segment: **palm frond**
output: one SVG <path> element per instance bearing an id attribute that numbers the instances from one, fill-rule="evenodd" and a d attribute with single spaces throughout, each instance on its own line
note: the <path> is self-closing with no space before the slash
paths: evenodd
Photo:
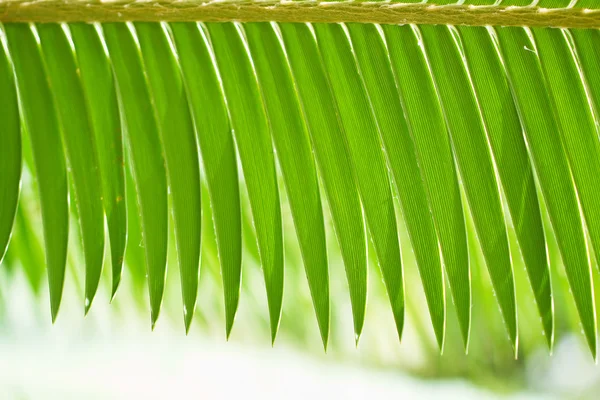
<path id="1" fill-rule="evenodd" d="M 486 264 L 495 298 L 515 354 L 519 344 L 518 299 L 523 291 L 516 266 L 525 265 L 548 346 L 552 348 L 555 332 L 554 298 L 564 299 L 555 264 L 562 263 L 590 351 L 596 358 L 597 328 L 592 265 L 600 251 L 600 205 L 597 199 L 600 171 L 600 32 L 600 18 L 595 2 L 543 1 L 526 8 L 528 1 L 469 1 L 457 6 L 441 0 L 428 5 L 387 3 L 374 14 L 371 3 L 335 3 L 339 19 L 320 19 L 306 13 L 309 24 L 282 17 L 271 23 L 270 7 L 250 2 L 237 4 L 239 15 L 219 24 L 207 13 L 199 23 L 158 13 L 150 20 L 148 8 L 133 6 L 125 18 L 108 13 L 93 24 L 85 23 L 99 8 L 88 2 L 40 3 L 39 18 L 19 1 L 0 2 L 0 121 L 0 171 L 0 256 L 5 254 L 12 231 L 8 265 L 20 260 L 34 289 L 39 287 L 39 245 L 31 228 L 37 211 L 30 204 L 40 204 L 53 321 L 61 303 L 69 236 L 69 198 L 74 195 L 85 264 L 85 312 L 89 309 L 99 284 L 104 257 L 105 220 L 112 267 L 112 296 L 116 295 L 124 262 L 143 285 L 146 270 L 153 327 L 158 317 L 164 293 L 169 240 L 176 244 L 186 331 L 190 328 L 196 303 L 203 242 L 208 234 L 202 222 L 208 206 L 223 285 L 227 336 L 231 333 L 242 285 L 242 257 L 254 257 L 263 269 L 272 342 L 276 336 L 282 312 L 287 249 L 285 206 L 290 209 L 323 344 L 327 347 L 331 320 L 328 233 L 334 231 L 346 271 L 356 340 L 362 332 L 367 302 L 369 239 L 385 286 L 398 336 L 402 336 L 406 311 L 415 292 L 408 282 L 399 231 L 405 224 L 419 272 L 437 344 L 443 349 L 451 295 L 464 345 L 468 349 L 472 326 L 471 305 L 480 301 L 478 263 Z M 19 194 L 20 181 L 33 175 L 39 194 Z M 79 3 L 91 14 L 75 19 L 67 12 Z M 414 13 L 413 19 L 387 20 L 394 11 Z M 372 12 L 357 21 L 343 7 Z M 233 3 L 218 3 L 226 16 Z M 42 14 L 53 3 L 56 13 Z M 555 237 L 558 257 L 551 256 Z M 260 16 L 248 17 L 245 6 Z M 165 8 L 183 10 L 175 2 Z M 445 275 L 451 292 L 445 296 Z"/>

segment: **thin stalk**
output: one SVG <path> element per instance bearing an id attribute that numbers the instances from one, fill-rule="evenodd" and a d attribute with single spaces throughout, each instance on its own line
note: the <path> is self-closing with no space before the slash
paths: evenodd
<path id="1" fill-rule="evenodd" d="M 515 26 L 581 28 L 600 28 L 600 9 L 590 9 L 570 7 L 562 8 L 542 8 L 535 6 L 520 7 L 512 6 L 437 5 L 379 1 L 352 1 L 338 2 L 306 0 L 294 1 L 251 1 L 243 0 L 225 1 L 182 0 L 150 1 L 120 0 L 108 2 L 101 2 L 90 0 L 10 0 L 0 2 L 0 22 L 102 22 L 151 21 L 256 22 L 274 21 L 279 22 L 303 22 L 324 23 L 347 22 L 393 24 L 435 24 L 481 26 Z"/>

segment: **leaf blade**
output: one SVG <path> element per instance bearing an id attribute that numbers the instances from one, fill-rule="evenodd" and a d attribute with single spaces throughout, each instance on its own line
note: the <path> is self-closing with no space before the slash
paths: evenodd
<path id="1" fill-rule="evenodd" d="M 8 52 L 3 35 L 0 38 L 0 94 L 0 121 L 2 121 L 2 128 L 0 132 L 0 146 L 4 155 L 0 159 L 0 170 L 4 176 L 0 182 L 0 229 L 0 263 L 4 257 L 11 237 L 11 232 L 17 211 L 21 173 L 21 128 L 17 95 L 13 72 L 13 67 L 8 56 Z"/>
<path id="2" fill-rule="evenodd" d="M 587 82 L 590 96 L 595 107 L 596 113 L 600 112 L 600 30 L 574 29 L 570 31 L 573 37 L 579 61 Z"/>
<path id="3" fill-rule="evenodd" d="M 142 235 L 147 272 L 151 314 L 151 325 L 154 326 L 159 315 L 164 291 L 166 268 L 168 233 L 168 207 L 166 174 L 155 113 L 151 101 L 148 86 L 144 75 L 139 73 L 144 67 L 133 33 L 127 25 L 118 23 L 103 24 L 104 35 L 113 64 L 120 101 L 125 119 L 126 137 L 131 155 L 132 169 L 139 204 Z"/>
<path id="4" fill-rule="evenodd" d="M 579 207 L 573 186 L 566 156 L 560 140 L 560 129 L 554 117 L 550 98 L 547 92 L 539 59 L 533 43 L 525 29 L 519 28 L 500 28 L 495 30 L 506 67 L 514 97 L 519 110 L 532 160 L 550 216 L 552 227 L 557 237 L 560 251 L 590 350 L 596 358 L 596 314 L 593 299 L 593 288 L 591 278 L 591 273 L 582 224 L 579 215 Z"/>
<path id="5" fill-rule="evenodd" d="M 120 118 L 114 75 L 99 32 L 97 26 L 81 23 L 68 25 L 75 46 L 78 65 L 80 66 L 81 81 L 87 102 L 90 120 L 93 130 L 102 186 L 102 199 L 108 227 L 111 254 L 112 274 L 112 284 L 111 299 L 113 299 L 120 283 L 124 256 L 127 238 L 127 216 L 125 196 L 125 182 L 122 128 Z"/>
<path id="6" fill-rule="evenodd" d="M 139 40 L 152 98 L 158 118 L 158 129 L 161 136 L 167 170 L 167 174 L 172 202 L 172 209 L 180 270 L 185 329 L 189 331 L 194 311 L 198 289 L 201 235 L 201 221 L 200 172 L 194 128 L 189 110 L 189 106 L 179 67 L 169 44 L 167 31 L 158 23 L 136 23 L 135 27 Z"/>
<path id="7" fill-rule="evenodd" d="M 552 292 L 545 239 L 533 173 L 517 109 L 514 103 L 502 61 L 486 28 L 472 27 L 458 27 L 462 40 L 472 79 L 481 106 L 481 111 L 485 122 L 489 140 L 511 216 L 537 305 L 548 346 L 552 348 L 554 336 L 554 325 Z M 500 108 L 503 113 L 497 113 Z"/>
<path id="8" fill-rule="evenodd" d="M 211 37 L 218 68 L 223 78 L 223 84 L 247 188 L 254 222 L 256 230 L 260 256 L 267 290 L 271 328 L 271 338 L 273 342 L 278 329 L 281 313 L 283 290 L 283 238 L 281 213 L 273 150 L 269 133 L 269 127 L 251 60 L 240 35 L 233 23 L 224 24 L 208 24 L 207 27 Z"/>
<path id="9" fill-rule="evenodd" d="M 210 200 L 223 281 L 226 321 L 226 337 L 230 335 L 239 301 L 241 278 L 242 237 L 241 239 L 241 212 L 235 146 L 222 90 L 219 84 L 218 72 L 213 62 L 207 42 L 202 30 L 194 23 L 171 23 L 171 27 L 190 101 L 204 167 Z M 196 68 L 204 64 L 206 68 Z"/>
<path id="10" fill-rule="evenodd" d="M 398 335 L 401 339 L 404 323 L 404 292 L 400 252 L 393 200 L 388 178 L 387 170 L 379 139 L 379 132 L 363 82 L 360 76 L 347 38 L 340 24 L 315 24 L 314 27 L 326 70 L 338 107 L 342 128 L 338 140 L 347 142 L 350 156 L 357 179 L 357 184 L 366 219 L 390 301 Z"/>
<path id="11" fill-rule="evenodd" d="M 518 348 L 516 304 L 514 281 L 502 208 L 486 134 L 475 95 L 471 88 L 467 71 L 449 27 L 435 26 L 421 26 L 425 48 L 431 62 L 432 74 L 437 87 L 452 143 L 459 173 L 462 179 L 471 212 L 497 298 L 509 336 L 516 355 Z"/>
<path id="12" fill-rule="evenodd" d="M 406 112 L 407 121 L 411 130 L 429 196 L 431 210 L 436 228 L 445 269 L 447 273 L 458 316 L 464 347 L 468 347 L 471 319 L 471 294 L 465 221 L 455 168 L 445 122 L 432 79 L 428 70 L 427 58 L 419 47 L 420 39 L 410 26 L 387 26 L 382 26 L 388 46 L 393 68 Z"/>
<path id="13" fill-rule="evenodd" d="M 104 222 L 95 146 L 93 139 L 93 134 L 85 105 L 86 103 L 78 72 L 79 67 L 76 63 L 75 57 L 65 32 L 59 24 L 40 24 L 37 28 L 41 43 L 41 47 L 47 73 L 56 107 L 69 169 L 72 179 L 76 203 L 78 211 L 85 263 L 85 314 L 89 311 L 99 283 L 104 253 Z"/>
<path id="14" fill-rule="evenodd" d="M 357 341 L 363 329 L 366 304 L 367 284 L 367 257 L 365 229 L 360 201 L 351 168 L 351 162 L 345 146 L 338 143 L 335 139 L 340 137 L 340 127 L 333 97 L 315 38 L 306 24 L 287 24 L 279 24 L 294 79 L 298 87 L 300 103 L 304 111 L 309 132 L 315 153 L 317 164 L 332 215 L 334 228 L 341 250 L 350 292 L 355 337 Z"/>
<path id="15" fill-rule="evenodd" d="M 375 25 L 363 24 L 347 24 L 353 46 L 380 131 L 383 142 L 397 188 L 404 217 L 415 254 L 422 282 L 428 303 L 430 315 L 439 348 L 443 349 L 445 330 L 445 302 L 443 277 L 437 236 L 421 171 L 414 144 L 405 118 L 388 54 L 385 44 Z"/>
<path id="16" fill-rule="evenodd" d="M 50 298 L 51 318 L 55 322 L 61 301 L 65 275 L 69 222 L 67 173 L 56 111 L 44 70 L 42 55 L 31 27 L 23 24 L 6 24 L 5 29 L 10 52 L 17 76 L 17 84 L 24 124 L 30 139 L 38 185 L 41 206 Z"/>
<path id="17" fill-rule="evenodd" d="M 283 176 L 305 266 L 306 273 L 324 347 L 327 347 L 329 331 L 329 283 L 324 223 L 319 189 L 315 165 L 307 131 L 287 60 L 274 30 L 268 23 L 250 23 L 244 25 L 250 50 L 255 63 L 258 80 L 262 90 L 265 107 L 271 126 L 271 130 Z"/>
<path id="18" fill-rule="evenodd" d="M 548 92 L 556 105 L 556 118 L 559 125 L 563 145 L 566 151 L 582 212 L 595 254 L 600 254 L 600 202 L 597 195 L 600 191 L 600 185 L 598 181 L 600 174 L 600 142 L 597 121 L 587 97 L 585 83 L 579 73 L 579 65 L 571 51 L 568 38 L 562 30 L 540 28 L 532 30 L 544 75 L 548 84 Z"/>

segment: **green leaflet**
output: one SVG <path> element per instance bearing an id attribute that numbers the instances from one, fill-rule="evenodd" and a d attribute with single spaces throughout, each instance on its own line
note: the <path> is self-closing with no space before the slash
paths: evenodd
<path id="1" fill-rule="evenodd" d="M 538 4 L 536 4 L 540 7 L 555 8 L 563 7 L 566 7 L 573 1 L 571 0 L 539 0 Z"/>
<path id="2" fill-rule="evenodd" d="M 594 9 L 598 7 L 598 4 L 596 0 L 579 0 L 575 3 L 574 7 L 593 9 Z"/>
<path id="3" fill-rule="evenodd" d="M 251 23 L 244 26 L 249 46 L 254 62 L 271 128 L 274 144 L 276 148 L 301 249 L 307 277 L 323 343 L 326 349 L 329 333 L 329 283 L 324 221 L 316 170 L 307 129 L 287 60 L 276 33 L 269 23 Z"/>
<path id="4" fill-rule="evenodd" d="M 510 339 L 516 354 L 518 346 L 517 333 L 516 299 L 514 289 L 514 281 L 502 208 L 485 129 L 478 108 L 478 104 L 471 86 L 467 70 L 457 45 L 452 36 L 451 28 L 439 26 L 421 26 L 421 31 L 434 78 L 441 102 L 453 146 L 455 157 L 465 190 L 477 233 Z"/>
<path id="5" fill-rule="evenodd" d="M 0 69 L 0 94 L 0 120 L 2 124 L 0 131 L 0 148 L 2 148 L 2 156 L 0 160 L 0 171 L 2 171 L 2 178 L 0 184 L 0 263 L 4 256 L 9 242 L 18 202 L 21 171 L 21 128 L 13 68 L 8 56 L 6 45 L 1 30 L 0 32 Z"/>
<path id="6" fill-rule="evenodd" d="M 446 125 L 425 55 L 420 47 L 421 39 L 418 33 L 410 26 L 382 26 L 388 46 L 393 67 L 406 114 L 407 120 L 415 145 L 429 199 L 432 214 L 437 231 L 442 255 L 458 316 L 464 345 L 468 347 L 471 313 L 471 296 L 465 223 L 455 167 Z"/>
<path id="7" fill-rule="evenodd" d="M 159 315 L 164 290 L 168 236 L 168 224 L 167 187 L 165 166 L 159 136 L 157 120 L 144 74 L 140 73 L 144 69 L 139 49 L 136 43 L 134 34 L 126 24 L 109 23 L 103 25 L 104 35 L 113 63 L 120 101 L 125 121 L 126 136 L 131 154 L 132 170 L 136 188 L 140 214 L 143 243 L 148 280 L 152 328 L 154 326 Z"/>
<path id="8" fill-rule="evenodd" d="M 223 81 L 224 89 L 247 188 L 255 227 L 268 298 L 272 341 L 274 341 L 280 321 L 283 291 L 283 243 L 281 213 L 273 150 L 269 130 L 269 124 L 266 116 L 251 60 L 240 34 L 233 23 L 207 25 L 210 34 L 217 63 Z"/>
<path id="9" fill-rule="evenodd" d="M 168 33 L 162 28 L 167 26 L 155 23 L 135 23 L 138 36 L 158 121 L 165 158 L 172 204 L 172 209 L 180 270 L 183 302 L 183 312 L 186 331 L 188 331 L 193 317 L 198 288 L 200 255 L 201 215 L 201 204 L 200 173 L 195 133 L 188 102 L 180 70 L 174 55 L 169 46 Z"/>
<path id="10" fill-rule="evenodd" d="M 145 310 L 148 306 L 144 301 L 144 297 L 147 281 L 147 274 L 146 267 L 144 263 L 144 243 L 141 225 L 140 207 L 138 201 L 133 173 L 131 166 L 132 165 L 130 152 L 124 153 L 125 159 L 125 179 L 127 218 L 127 245 L 125 253 L 125 262 L 127 269 L 131 275 L 132 287 L 139 303 L 143 304 Z"/>
<path id="11" fill-rule="evenodd" d="M 92 128 L 87 114 L 86 103 L 78 72 L 78 66 L 67 36 L 60 24 L 39 24 L 38 30 L 48 78 L 55 103 L 70 173 L 72 177 L 75 197 L 79 217 L 85 262 L 85 313 L 87 314 L 97 290 L 102 267 L 104 252 L 104 225 L 101 190 Z"/>
<path id="12" fill-rule="evenodd" d="M 305 24 L 279 24 L 294 79 L 297 85 L 300 102 L 303 109 L 322 181 L 331 211 L 335 232 L 340 245 L 350 291 L 355 337 L 357 342 L 363 328 L 366 304 L 367 282 L 367 262 L 365 230 L 361 206 L 352 166 L 345 141 L 340 141 L 343 135 L 336 107 L 318 47 L 310 27 Z"/>
<path id="13" fill-rule="evenodd" d="M 548 346 L 552 347 L 554 335 L 554 327 L 552 294 L 545 239 L 533 173 L 522 132 L 522 128 L 517 110 L 512 97 L 502 62 L 487 29 L 482 27 L 458 27 L 476 94 L 478 99 L 498 173 L 506 198 L 514 227 L 541 318 Z"/>
<path id="14" fill-rule="evenodd" d="M 398 334 L 401 338 L 404 322 L 404 298 L 401 259 L 394 207 L 384 156 L 379 138 L 379 132 L 364 85 L 353 56 L 349 41 L 341 25 L 337 24 L 315 24 L 314 27 L 324 63 L 337 104 L 343 130 L 337 140 L 347 143 L 354 169 L 367 223 L 375 249 L 392 308 Z"/>
<path id="15" fill-rule="evenodd" d="M 575 29 L 570 31 L 577 51 L 578 59 L 585 76 L 588 86 L 589 94 L 595 107 L 597 119 L 600 114 L 600 31 L 596 30 L 589 30 Z"/>
<path id="16" fill-rule="evenodd" d="M 67 174 L 64 159 L 59 125 L 55 107 L 45 72 L 40 49 L 31 26 L 23 24 L 7 24 L 5 28 L 9 48 L 17 76 L 17 82 L 23 121 L 30 138 L 38 185 L 42 214 L 50 297 L 51 317 L 55 321 L 61 301 L 66 262 L 69 222 Z"/>
<path id="17" fill-rule="evenodd" d="M 410 134 L 401 104 L 387 50 L 383 38 L 375 25 L 365 24 L 347 24 L 356 56 L 375 115 L 397 189 L 412 245 L 414 250 L 428 304 L 432 322 L 439 348 L 443 349 L 445 326 L 445 310 L 444 287 L 441 262 L 435 228 L 428 201 L 427 194 L 416 153 L 414 142 Z"/>
<path id="18" fill-rule="evenodd" d="M 72 39 L 75 45 L 77 60 L 80 70 L 80 76 L 88 107 L 87 108 L 93 132 L 102 186 L 102 197 L 109 233 L 112 269 L 112 287 L 111 300 L 115 295 L 121 279 L 122 266 L 127 237 L 124 166 L 122 132 L 115 83 L 112 68 L 96 26 L 89 24 L 69 24 Z"/>
<path id="19" fill-rule="evenodd" d="M 596 356 L 596 314 L 593 299 L 593 290 L 589 260 L 576 196 L 566 155 L 561 143 L 559 126 L 554 117 L 552 100 L 548 94 L 536 48 L 526 29 L 516 28 L 498 28 L 496 33 L 507 70 L 512 91 L 520 114 L 533 163 L 549 213 L 553 229 L 556 235 L 560 251 L 588 344 L 595 359 Z"/>
<path id="20" fill-rule="evenodd" d="M 500 2 L 502 6 L 527 6 L 532 4 L 534 2 L 531 0 L 501 0 L 501 2 Z"/>
<path id="21" fill-rule="evenodd" d="M 173 23 L 171 27 L 184 77 L 184 82 L 187 89 L 198 137 L 210 200 L 223 282 L 226 320 L 226 334 L 229 338 L 238 305 L 240 292 L 242 239 L 240 202 L 235 147 L 222 91 L 219 84 L 216 68 L 211 59 L 207 42 L 201 29 L 194 23 Z M 199 64 L 205 67 L 198 68 Z"/>
<path id="22" fill-rule="evenodd" d="M 548 84 L 549 94 L 554 101 L 556 117 L 561 129 L 563 146 L 565 147 L 583 214 L 595 253 L 600 255 L 600 199 L 598 195 L 600 191 L 600 183 L 597 179 L 600 175 L 600 145 L 597 122 L 589 105 L 584 83 L 579 74 L 578 65 L 572 54 L 567 38 L 561 30 L 533 29 L 533 34 L 543 70 Z"/>

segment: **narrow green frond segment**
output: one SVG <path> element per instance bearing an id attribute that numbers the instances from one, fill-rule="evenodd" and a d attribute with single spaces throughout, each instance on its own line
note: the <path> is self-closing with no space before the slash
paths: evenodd
<path id="1" fill-rule="evenodd" d="M 69 24 L 69 29 L 75 47 L 81 82 L 87 103 L 90 121 L 94 136 L 94 141 L 102 185 L 102 198 L 107 221 L 110 244 L 112 271 L 112 287 L 111 300 L 115 295 L 121 279 L 123 260 L 127 236 L 127 226 L 122 129 L 121 124 L 115 82 L 111 65 L 96 27 L 90 24 Z"/>
<path id="2" fill-rule="evenodd" d="M 166 172 L 159 135 L 157 120 L 144 73 L 144 67 L 134 34 L 126 24 L 110 23 L 103 25 L 104 35 L 113 64 L 123 114 L 128 146 L 131 156 L 132 169 L 137 195 L 140 213 L 141 229 L 147 271 L 151 314 L 151 324 L 153 328 L 159 315 L 164 290 L 168 237 L 168 209 Z"/>
<path id="3" fill-rule="evenodd" d="M 517 328 L 516 301 L 513 276 L 504 217 L 485 129 L 479 111 L 477 101 L 471 86 L 468 74 L 457 44 L 454 41 L 450 27 L 438 26 L 422 26 L 423 41 L 431 64 L 432 73 L 440 98 L 454 150 L 454 154 L 463 183 L 477 233 L 507 330 L 516 355 L 518 346 Z"/>
<path id="4" fill-rule="evenodd" d="M 600 118 L 600 30 L 591 30 L 575 29 L 570 31 L 577 51 L 578 60 L 583 71 L 588 87 L 590 97 L 592 100 L 596 114 L 596 118 Z"/>
<path id="5" fill-rule="evenodd" d="M 279 24 L 291 67 L 297 86 L 300 100 L 306 119 L 322 182 L 324 186 L 333 221 L 334 229 L 339 243 L 348 281 L 354 324 L 354 331 L 357 342 L 362 330 L 365 316 L 367 287 L 367 260 L 366 235 L 361 205 L 350 158 L 332 93 L 316 41 L 308 25 L 304 24 Z"/>
<path id="6" fill-rule="evenodd" d="M 289 200 L 291 210 L 299 242 L 311 294 L 324 347 L 327 348 L 330 315 L 328 266 L 323 213 L 315 164 L 307 130 L 288 62 L 276 32 L 269 23 L 250 23 L 244 25 L 248 42 L 265 102 L 265 106 L 271 126 L 271 131 Z"/>
<path id="7" fill-rule="evenodd" d="M 478 99 L 498 173 L 506 199 L 514 227 L 542 322 L 544 333 L 548 346 L 552 349 L 554 334 L 554 322 L 551 284 L 546 245 L 533 173 L 522 132 L 522 128 L 517 110 L 512 97 L 505 70 L 487 28 L 479 27 L 458 27 L 475 92 Z"/>
<path id="8" fill-rule="evenodd" d="M 135 292 L 135 296 L 139 304 L 143 304 L 144 309 L 148 308 L 144 300 L 147 282 L 147 272 L 144 257 L 144 242 L 141 227 L 141 218 L 137 194 L 133 176 L 131 157 L 131 152 L 129 151 L 124 154 L 125 158 L 125 180 L 126 196 L 127 218 L 127 245 L 125 255 L 125 263 L 127 268 L 131 275 L 132 285 Z"/>
<path id="9" fill-rule="evenodd" d="M 526 29 L 520 28 L 498 28 L 496 32 L 508 74 L 511 87 L 522 121 L 531 157 L 549 213 L 552 226 L 557 238 L 559 248 L 587 341 L 594 358 L 596 357 L 596 316 L 590 266 L 578 204 L 566 155 L 561 143 L 560 128 L 555 119 L 552 100 L 547 91 L 537 50 Z"/>
<path id="10" fill-rule="evenodd" d="M 64 281 L 67 251 L 69 220 L 67 175 L 59 125 L 53 98 L 44 68 L 41 52 L 32 28 L 24 24 L 8 24 L 5 28 L 9 50 L 15 67 L 22 116 L 25 127 L 30 138 L 40 198 L 48 275 L 51 313 L 52 321 L 55 321 L 61 301 Z"/>
<path id="11" fill-rule="evenodd" d="M 239 185 L 235 147 L 226 106 L 215 65 L 212 61 L 208 42 L 196 23 L 172 23 L 171 28 L 187 90 L 196 129 L 210 200 L 223 281 L 227 338 L 230 335 L 239 301 L 241 278 L 242 236 Z"/>
<path id="12" fill-rule="evenodd" d="M 501 0 L 501 5 L 504 6 L 528 6 L 532 4 L 533 2 L 533 0 Z"/>
<path id="13" fill-rule="evenodd" d="M 180 70 L 170 45 L 166 25 L 155 23 L 137 23 L 135 24 L 158 121 L 158 126 L 162 141 L 172 204 L 176 244 L 180 269 L 184 322 L 187 333 L 193 316 L 198 288 L 201 236 L 201 194 L 199 161 L 194 129 L 187 97 Z"/>
<path id="14" fill-rule="evenodd" d="M 88 116 L 84 94 L 79 76 L 79 69 L 67 35 L 59 24 L 41 24 L 37 27 L 49 82 L 55 103 L 72 181 L 79 218 L 85 263 L 85 302 L 84 309 L 87 314 L 97 290 L 102 268 L 104 253 L 104 222 L 101 187 L 92 128 Z"/>
<path id="15" fill-rule="evenodd" d="M 273 149 L 271 143 L 270 130 L 261 95 L 253 68 L 252 60 L 246 49 L 241 35 L 233 23 L 208 25 L 217 64 L 223 80 L 224 89 L 247 188 L 251 207 L 268 298 L 272 342 L 276 339 L 281 313 L 283 290 L 283 241 L 281 212 Z"/>
<path id="16" fill-rule="evenodd" d="M 372 111 L 370 102 L 352 52 L 349 40 L 340 24 L 315 24 L 314 28 L 319 46 L 337 104 L 343 129 L 338 140 L 347 143 L 354 169 L 367 223 L 375 249 L 391 305 L 398 335 L 401 339 L 404 323 L 404 297 L 401 259 L 394 206 L 387 168 L 379 136 L 379 130 Z"/>
<path id="17" fill-rule="evenodd" d="M 568 6 L 572 1 L 573 0 L 539 0 L 538 4 L 536 4 L 540 7 L 551 8 L 564 8 Z"/>
<path id="18" fill-rule="evenodd" d="M 387 26 L 383 28 L 399 90 L 405 111 L 409 128 L 412 134 L 426 189 L 444 263 L 457 312 L 464 345 L 468 349 L 471 313 L 471 296 L 467 242 L 465 223 L 456 170 L 453 159 L 452 150 L 442 111 L 424 52 L 420 46 L 422 40 L 411 26 Z"/>
<path id="19" fill-rule="evenodd" d="M 17 209 L 21 172 L 21 129 L 18 103 L 13 67 L 9 59 L 2 33 L 0 30 L 0 94 L 0 120 L 2 125 L 0 129 L 0 146 L 2 153 L 0 160 L 0 170 L 2 174 L 0 181 L 0 263 L 4 256 L 11 236 L 11 232 Z"/>
<path id="20" fill-rule="evenodd" d="M 428 305 L 433 327 L 440 350 L 443 350 L 445 326 L 445 304 L 442 268 L 436 232 L 414 143 L 409 131 L 400 100 L 388 54 L 383 38 L 375 25 L 369 24 L 347 24 L 354 49 L 379 128 L 381 136 L 397 189 L 404 217 L 415 254 Z"/>
<path id="21" fill-rule="evenodd" d="M 579 0 L 575 3 L 574 7 L 579 8 L 595 9 L 599 7 L 598 2 L 595 0 Z"/>
<path id="22" fill-rule="evenodd" d="M 597 122 L 589 103 L 584 82 L 579 73 L 579 66 L 572 52 L 568 39 L 561 30 L 538 29 L 532 31 L 550 94 L 555 104 L 555 112 L 562 136 L 562 141 L 569 159 L 572 173 L 582 210 L 595 254 L 600 255 L 600 180 L 600 142 Z"/>

